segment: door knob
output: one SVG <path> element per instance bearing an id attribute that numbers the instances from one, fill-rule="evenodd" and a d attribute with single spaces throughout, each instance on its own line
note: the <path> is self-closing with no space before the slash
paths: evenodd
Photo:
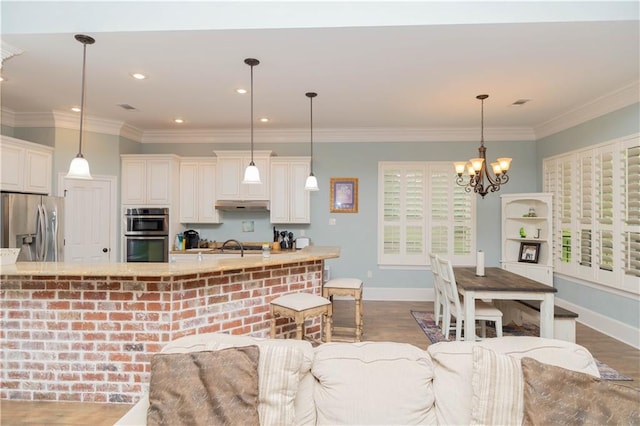
<path id="1" fill-rule="evenodd" d="M 108 248 L 103 248 L 102 251 L 103 253 L 107 253 L 108 252 Z"/>

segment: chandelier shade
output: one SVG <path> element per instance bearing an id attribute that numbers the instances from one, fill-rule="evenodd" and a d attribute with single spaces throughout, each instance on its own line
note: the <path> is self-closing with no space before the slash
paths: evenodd
<path id="1" fill-rule="evenodd" d="M 317 179 L 314 175 L 313 170 L 313 100 L 318 94 L 314 92 L 308 92 L 304 95 L 309 98 L 310 102 L 310 174 L 307 178 L 305 184 L 305 190 L 310 191 L 318 191 L 319 189 Z"/>
<path id="2" fill-rule="evenodd" d="M 456 182 L 459 185 L 465 187 L 465 191 L 470 192 L 472 190 L 484 198 L 487 193 L 499 191 L 501 185 L 506 184 L 509 180 L 507 173 L 510 167 L 512 159 L 506 157 L 498 158 L 496 162 L 491 163 L 492 174 L 488 168 L 486 158 L 486 149 L 484 145 L 484 101 L 490 95 L 482 94 L 475 97 L 481 101 L 481 142 L 478 150 L 479 156 L 468 161 L 454 162 L 455 171 L 457 175 Z M 468 178 L 464 176 L 466 170 Z"/>
<path id="3" fill-rule="evenodd" d="M 81 34 L 77 34 L 74 39 L 83 44 L 82 82 L 81 87 L 80 125 L 79 130 L 79 145 L 78 152 L 75 158 L 73 158 L 70 165 L 66 178 L 91 180 L 92 178 L 88 161 L 84 157 L 82 153 L 84 115 L 85 107 L 85 85 L 86 63 L 86 56 L 87 44 L 95 44 L 95 39 L 89 36 Z"/>
<path id="4" fill-rule="evenodd" d="M 245 170 L 243 184 L 261 184 L 261 182 L 259 170 L 255 164 L 253 156 L 254 150 L 254 132 L 253 101 L 253 67 L 259 64 L 259 60 L 252 58 L 247 58 L 243 62 L 250 66 L 251 71 L 250 90 L 250 99 L 251 103 L 250 114 L 250 125 L 251 133 L 250 137 L 251 145 L 251 158 L 250 163 Z"/>

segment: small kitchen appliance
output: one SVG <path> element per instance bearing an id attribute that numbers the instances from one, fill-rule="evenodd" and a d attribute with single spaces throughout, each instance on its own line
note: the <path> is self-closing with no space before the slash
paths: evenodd
<path id="1" fill-rule="evenodd" d="M 197 231 L 193 230 L 187 230 L 183 232 L 184 239 L 185 237 L 186 241 L 186 244 L 185 242 L 186 249 L 195 249 L 199 248 L 199 234 Z"/>

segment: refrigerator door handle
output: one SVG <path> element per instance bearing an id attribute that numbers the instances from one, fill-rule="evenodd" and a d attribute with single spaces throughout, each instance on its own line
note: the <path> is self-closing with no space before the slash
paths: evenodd
<path id="1" fill-rule="evenodd" d="M 52 224 L 52 231 L 53 251 L 54 249 L 53 256 L 53 261 L 56 262 L 58 261 L 58 230 L 57 213 L 57 209 L 52 212 L 51 226 Z"/>
<path id="2" fill-rule="evenodd" d="M 43 240 L 43 250 L 42 261 L 48 261 L 49 241 L 50 236 L 49 233 L 49 228 L 48 230 L 49 225 L 48 214 L 45 206 L 42 204 L 43 220 L 44 237 Z"/>
<path id="3" fill-rule="evenodd" d="M 44 261 L 44 251 L 46 244 L 46 224 L 44 221 L 44 211 L 43 207 L 40 203 L 37 207 L 38 213 L 37 226 L 38 230 L 38 234 L 36 238 L 36 261 Z"/>

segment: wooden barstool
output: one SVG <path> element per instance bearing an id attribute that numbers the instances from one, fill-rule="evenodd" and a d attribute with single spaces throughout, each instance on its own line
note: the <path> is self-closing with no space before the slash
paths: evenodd
<path id="1" fill-rule="evenodd" d="M 328 280 L 323 286 L 323 297 L 333 301 L 333 296 L 346 296 L 353 297 L 355 304 L 355 327 L 339 327 L 335 326 L 332 328 L 336 331 L 343 331 L 355 333 L 355 341 L 360 342 L 362 339 L 363 327 L 363 317 L 362 296 L 363 284 L 362 280 L 354 278 L 337 278 Z"/>
<path id="2" fill-rule="evenodd" d="M 324 324 L 324 332 L 325 342 L 331 342 L 332 302 L 326 298 L 308 293 L 303 292 L 289 294 L 279 297 L 271 301 L 270 306 L 271 321 L 270 338 L 276 338 L 276 320 L 280 317 L 293 318 L 296 325 L 296 339 L 301 340 L 304 336 L 304 323 L 307 318 L 322 315 Z"/>

